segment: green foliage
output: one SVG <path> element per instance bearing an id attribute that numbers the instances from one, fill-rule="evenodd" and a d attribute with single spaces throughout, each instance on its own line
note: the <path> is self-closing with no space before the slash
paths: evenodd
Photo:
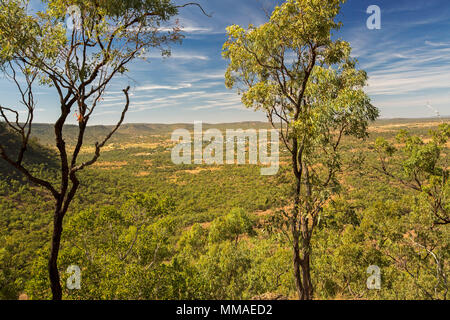
<path id="1" fill-rule="evenodd" d="M 378 153 L 382 168 L 381 171 L 389 177 L 418 192 L 422 193 L 423 197 L 428 198 L 429 206 L 428 210 L 435 219 L 435 224 L 446 224 L 450 223 L 449 209 L 447 199 L 450 187 L 449 176 L 449 166 L 448 157 L 443 157 L 442 152 L 450 138 L 450 125 L 447 123 L 443 123 L 435 130 L 428 132 L 432 138 L 428 143 L 418 136 L 411 135 L 406 131 L 401 131 L 397 136 L 397 141 L 402 147 L 398 150 L 382 138 L 378 139 L 375 145 L 375 149 Z"/>
<path id="2" fill-rule="evenodd" d="M 108 66 L 122 73 L 126 71 L 124 64 L 136 57 L 141 50 L 159 47 L 164 51 L 163 46 L 170 42 L 178 42 L 182 37 L 177 29 L 164 33 L 153 32 L 162 24 L 178 13 L 178 9 L 170 0 L 102 1 L 67 0 L 43 0 L 44 10 L 38 12 L 34 15 L 27 15 L 26 8 L 28 4 L 28 0 L 6 0 L 1 2 L 0 27 L 0 62 L 4 63 L 22 58 L 31 72 L 39 72 L 42 84 L 51 84 L 55 81 L 63 81 L 59 78 L 64 74 L 74 83 L 83 83 L 97 77 L 99 70 L 99 66 Z M 64 23 L 70 6 L 77 6 L 82 13 L 82 17 L 80 29 L 68 30 Z M 90 46 L 89 57 L 83 56 L 82 65 L 74 61 L 71 56 L 73 52 L 70 48 L 76 39 L 83 41 L 75 46 L 86 45 Z M 69 52 L 69 56 L 65 56 L 64 52 Z M 69 70 L 63 72 L 67 66 Z"/>
<path id="3" fill-rule="evenodd" d="M 274 216 L 279 216 L 280 205 L 277 200 L 288 195 L 291 181 L 285 174 L 293 169 L 283 164 L 279 177 L 261 177 L 257 167 L 225 166 L 213 171 L 204 166 L 174 167 L 170 162 L 170 152 L 163 148 L 126 147 L 128 143 L 136 143 L 130 137 L 150 134 L 150 138 L 139 142 L 150 144 L 161 143 L 170 138 L 159 138 L 162 128 L 127 127 L 101 159 L 100 166 L 83 172 L 84 183 L 64 226 L 62 252 L 59 262 L 63 287 L 68 276 L 65 272 L 69 265 L 76 264 L 82 268 L 82 291 L 65 290 L 64 297 L 68 299 L 207 299 L 224 298 L 249 299 L 267 294 L 295 298 L 295 287 L 291 269 L 292 255 L 283 236 L 274 228 L 271 234 L 261 227 Z M 321 213 L 312 243 L 312 268 L 316 297 L 322 299 L 427 299 L 444 297 L 445 285 L 442 277 L 438 278 L 436 259 L 417 243 L 432 251 L 448 275 L 449 226 L 432 225 L 435 221 L 428 191 L 442 190 L 448 199 L 448 188 L 426 189 L 431 183 L 425 183 L 424 193 L 387 179 L 373 168 L 379 162 L 378 153 L 369 150 L 378 138 L 383 138 L 397 150 L 388 168 L 397 168 L 396 175 L 405 174 L 401 164 L 407 155 L 396 139 L 397 131 L 374 133 L 365 145 L 350 139 L 344 145 L 341 159 L 344 176 L 342 180 L 342 196 L 330 200 Z M 53 205 L 37 189 L 6 170 L 0 202 L 0 284 L 1 299 L 16 299 L 22 292 L 34 299 L 50 298 L 47 265 L 51 225 L 47 221 Z M 379 265 L 382 273 L 382 289 L 373 291 L 366 288 L 368 265 Z M 38 169 L 47 157 L 44 147 L 37 145 L 35 152 L 29 149 L 30 164 Z M 421 136 L 424 143 L 431 143 L 438 127 L 426 138 L 428 129 L 405 123 L 404 128 L 412 128 L 411 136 Z M 435 168 L 444 168 L 448 148 L 442 140 L 441 154 Z M 357 171 L 352 158 L 356 151 L 364 153 L 365 160 Z M 382 121 L 375 126 L 397 126 L 403 123 Z M 105 166 L 117 162 L 127 162 L 125 166 L 114 168 Z M 41 173 L 51 176 L 51 166 L 46 166 Z M 47 129 L 40 127 L 36 131 L 45 138 Z M 140 171 L 150 172 L 147 176 L 137 177 Z M 207 169 L 194 174 L 185 170 Z M 286 150 L 281 150 L 281 159 L 286 157 Z M 448 209 L 448 201 L 442 201 L 443 207 Z"/>
<path id="4" fill-rule="evenodd" d="M 347 42 L 335 39 L 331 34 L 341 26 L 335 19 L 343 0 L 289 0 L 274 10 L 269 22 L 258 27 L 250 26 L 247 30 L 237 26 L 228 27 L 229 40 L 224 46 L 224 55 L 230 62 L 226 77 L 227 87 L 238 87 L 246 107 L 265 110 L 270 116 L 279 111 L 274 105 L 282 106 L 290 132 L 286 138 L 302 140 L 302 167 L 310 171 L 303 185 L 315 186 L 302 202 L 304 226 L 317 225 L 311 239 L 311 267 L 316 297 L 326 299 L 448 299 L 449 252 L 449 151 L 450 126 L 445 122 L 430 132 L 400 120 L 394 124 L 414 131 L 396 133 L 394 127 L 368 135 L 368 125 L 379 115 L 363 91 L 368 75 L 358 68 Z M 193 165 L 176 167 L 171 164 L 167 141 L 174 126 L 128 125 L 118 132 L 98 166 L 82 172 L 82 185 L 65 220 L 59 267 L 63 286 L 69 275 L 64 272 L 69 265 L 80 265 L 82 272 L 82 290 L 63 291 L 66 299 L 250 299 L 268 292 L 294 298 L 296 287 L 291 269 L 292 253 L 287 248 L 290 238 L 281 236 L 282 228 L 261 228 L 264 223 L 278 221 L 291 209 L 282 201 L 292 196 L 292 164 L 285 164 L 277 177 L 261 177 L 257 166 L 211 168 Z M 168 0 L 128 1 L 77 1 L 48 0 L 44 11 L 29 17 L 25 12 L 26 1 L 1 1 L 0 20 L 0 62 L 5 66 L 18 57 L 29 59 L 31 65 L 22 71 L 32 76 L 39 68 L 42 84 L 53 84 L 46 71 L 61 77 L 78 84 L 95 75 L 95 66 L 102 62 L 124 74 L 127 70 L 119 61 L 139 55 L 133 48 L 157 47 L 166 53 L 166 45 L 181 40 L 178 30 L 157 35 L 152 31 L 177 13 L 177 8 Z M 0 299 L 15 299 L 24 292 L 33 299 L 51 298 L 47 271 L 50 227 L 48 219 L 52 206 L 48 196 L 16 174 L 0 160 Z M 84 15 L 83 34 L 96 43 L 95 50 L 82 67 L 72 63 L 65 69 L 69 32 L 63 24 L 69 5 L 79 5 Z M 59 182 L 57 158 L 51 150 L 32 140 L 23 160 L 33 173 L 50 181 Z M 382 274 L 382 290 L 367 290 L 368 265 L 380 266 Z M 12 155 L 16 154 L 20 139 L 0 125 L 0 140 Z M 35 125 L 33 131 L 43 142 L 54 143 L 53 126 Z M 86 139 L 90 144 L 111 131 L 106 127 L 89 127 Z M 64 132 L 65 142 L 73 148 L 78 127 L 67 126 Z M 127 24 L 137 20 L 145 33 L 139 41 Z M 290 161 L 293 154 L 283 148 L 279 157 Z M 243 128 L 266 127 L 258 123 L 235 124 Z M 83 150 L 80 161 L 92 158 L 92 150 Z M 116 40 L 108 50 L 103 46 L 112 35 Z M 315 51 L 316 63 L 305 70 Z M 389 127 L 393 122 L 385 120 L 375 125 Z M 295 100 L 298 91 L 303 91 L 301 101 Z M 355 153 L 363 154 L 355 165 Z M 338 147 L 344 135 L 350 138 Z M 427 128 L 435 124 L 424 120 Z M 289 219 L 279 225 L 289 226 Z M 332 183 L 323 187 L 328 178 Z M 143 145 L 126 146 L 138 142 Z"/>
<path id="5" fill-rule="evenodd" d="M 157 298 L 154 296 L 144 297 L 146 283 L 141 282 L 145 277 L 162 272 L 160 263 L 172 253 L 170 237 L 174 235 L 176 224 L 170 216 L 173 209 L 172 200 L 164 198 L 160 198 L 150 194 L 135 193 L 128 196 L 126 201 L 119 208 L 111 207 L 83 210 L 69 218 L 65 228 L 65 235 L 60 258 L 60 264 L 64 269 L 73 264 L 81 266 L 83 289 L 77 293 L 66 291 L 67 298 L 73 299 L 84 298 L 110 299 Z M 42 276 L 32 279 L 29 286 L 32 296 L 42 296 L 46 289 Z M 32 283 L 42 283 L 42 287 L 37 287 Z M 63 281 L 68 278 L 63 276 Z M 65 270 L 61 270 L 63 275 Z"/>
<path id="6" fill-rule="evenodd" d="M 343 0 L 288 0 L 275 8 L 268 22 L 258 27 L 251 25 L 247 29 L 234 25 L 227 28 L 228 39 L 223 48 L 223 56 L 230 61 L 225 76 L 227 88 L 237 88 L 242 95 L 242 103 L 248 108 L 264 111 L 273 127 L 277 128 L 284 144 L 291 154 L 291 161 L 293 169 L 292 191 L 289 201 L 293 209 L 280 211 L 280 217 L 274 217 L 274 223 L 284 228 L 284 233 L 290 239 L 294 253 L 294 269 L 299 299 L 313 299 L 313 291 L 310 274 L 311 240 L 325 203 L 329 201 L 332 195 L 342 191 L 338 176 L 342 169 L 342 157 L 341 146 L 344 135 L 362 139 L 367 139 L 369 123 L 375 121 L 379 115 L 378 109 L 372 105 L 364 89 L 367 83 L 367 72 L 357 69 L 357 60 L 352 58 L 350 44 L 334 37 L 333 33 L 342 26 L 337 20 Z"/>
<path id="7" fill-rule="evenodd" d="M 129 86 L 123 90 L 126 100 L 121 117 L 116 126 L 102 141 L 95 143 L 96 152 L 90 160 L 79 164 L 78 157 L 83 146 L 85 130 L 92 114 L 113 79 L 127 71 L 128 64 L 145 53 L 146 49 L 159 48 L 164 55 L 168 53 L 167 44 L 181 41 L 180 29 L 177 25 L 169 32 L 162 32 L 161 23 L 167 23 L 177 12 L 177 7 L 169 0 L 120 1 L 41 0 L 41 10 L 34 13 L 28 13 L 28 1 L 15 0 L 0 1 L 0 69 L 17 87 L 21 94 L 21 99 L 28 111 L 25 123 L 19 124 L 19 110 L 0 106 L 1 116 L 9 128 L 20 136 L 15 147 L 20 146 L 17 158 L 12 159 L 2 141 L 0 145 L 0 155 L 4 160 L 23 174 L 30 181 L 46 189 L 53 196 L 55 205 L 54 226 L 49 267 L 53 298 L 60 300 L 62 295 L 57 264 L 63 221 L 80 185 L 78 173 L 96 162 L 104 145 L 120 126 L 130 105 Z M 28 169 L 23 160 L 30 143 L 30 137 L 35 108 L 33 90 L 37 81 L 42 86 L 53 86 L 57 94 L 60 112 L 54 125 L 54 133 L 60 165 L 59 187 L 52 179 L 43 179 Z M 158 204 L 151 212 L 145 212 L 146 208 L 154 207 L 157 201 L 136 195 L 128 210 L 135 215 L 122 217 L 111 211 L 105 212 L 103 222 L 111 221 L 118 223 L 133 221 L 138 227 L 129 226 L 129 234 L 115 239 L 119 247 L 134 237 L 131 247 L 125 254 L 126 258 L 137 240 L 139 230 L 160 213 L 161 206 L 169 203 Z M 63 134 L 63 128 L 69 116 L 74 113 L 77 117 L 78 127 L 76 147 L 68 151 Z M 68 13 L 73 21 L 72 29 L 63 23 Z M 90 223 L 89 211 L 81 215 Z M 11 121 L 5 112 L 17 116 Z M 74 18 L 71 11 L 79 14 Z M 144 211 L 135 208 L 142 206 Z M 26 81 L 19 80 L 21 75 Z"/>
<path id="8" fill-rule="evenodd" d="M 227 240 L 235 240 L 236 242 L 239 240 L 239 236 L 245 234 L 254 235 L 253 224 L 254 224 L 251 219 L 245 211 L 241 209 L 233 209 L 231 213 L 225 216 L 217 218 L 212 224 L 209 233 L 209 242 L 214 243 L 219 242 Z"/>

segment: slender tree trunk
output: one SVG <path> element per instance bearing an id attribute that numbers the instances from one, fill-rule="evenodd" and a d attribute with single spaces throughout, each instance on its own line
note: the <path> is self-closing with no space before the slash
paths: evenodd
<path id="1" fill-rule="evenodd" d="M 312 300 L 313 296 L 313 288 L 311 279 L 310 266 L 310 254 L 308 253 L 306 254 L 305 254 L 301 264 L 303 280 L 303 300 Z"/>
<path id="2" fill-rule="evenodd" d="M 293 165 L 294 173 L 297 179 L 297 183 L 295 193 L 294 209 L 293 213 L 293 217 L 291 221 L 291 231 L 293 239 L 293 260 L 294 274 L 297 292 L 299 300 L 303 300 L 303 286 L 300 269 L 301 263 L 300 251 L 299 242 L 299 233 L 297 221 L 298 221 L 298 216 L 300 212 L 300 205 L 301 183 L 301 166 L 298 170 L 297 159 L 297 142 L 295 138 L 294 140 Z"/>
<path id="3" fill-rule="evenodd" d="M 62 231 L 63 229 L 62 224 L 64 215 L 62 211 L 62 204 L 60 200 L 56 207 L 54 215 L 54 226 L 53 231 L 51 248 L 51 252 L 49 260 L 49 276 L 51 285 L 52 297 L 53 300 L 62 300 L 62 290 L 57 262 L 59 253 Z"/>
<path id="4" fill-rule="evenodd" d="M 294 239 L 293 250 L 293 256 L 294 274 L 297 293 L 299 300 L 303 300 L 304 292 L 303 284 L 302 281 L 302 277 L 300 269 L 301 267 L 301 260 L 299 252 L 299 245 L 298 238 Z"/>
<path id="5" fill-rule="evenodd" d="M 294 204 L 293 215 L 291 222 L 291 230 L 293 241 L 293 260 L 294 274 L 298 299 L 301 300 L 312 300 L 313 294 L 313 289 L 310 271 L 310 239 L 303 238 L 309 236 L 307 231 L 303 230 L 307 221 L 303 221 L 301 214 L 301 194 L 303 170 L 305 167 L 307 190 L 308 195 L 312 194 L 309 182 L 308 168 L 303 166 L 302 158 L 303 152 L 303 147 L 299 147 L 297 138 L 293 138 L 293 144 L 292 161 L 294 174 L 296 178 L 296 184 Z M 302 237 L 302 248 L 300 251 L 300 237 Z"/>
<path id="6" fill-rule="evenodd" d="M 300 253 L 300 232 L 298 223 L 298 219 L 300 212 L 300 205 L 301 183 L 301 173 L 300 171 L 298 176 L 297 174 L 297 183 L 295 193 L 294 215 L 291 224 L 291 231 L 293 239 L 293 260 L 294 274 L 297 293 L 299 300 L 305 300 L 305 293 L 304 282 L 302 279 L 302 274 L 301 267 L 303 270 L 303 262 Z M 296 157 L 294 157 L 294 161 L 296 161 Z"/>
<path id="7" fill-rule="evenodd" d="M 300 252 L 298 244 L 298 240 L 294 240 L 293 252 L 293 256 L 294 274 L 297 294 L 299 300 L 313 300 L 313 287 L 311 279 L 310 258 L 310 254 L 304 254 L 304 258 L 301 258 Z"/>
<path id="8" fill-rule="evenodd" d="M 302 239 L 303 248 L 300 250 L 300 237 L 306 237 L 299 228 L 303 227 L 297 223 L 303 220 L 298 218 L 301 213 L 300 205 L 301 187 L 301 180 L 297 178 L 297 184 L 295 194 L 294 216 L 291 222 L 291 231 L 293 239 L 293 260 L 294 274 L 298 299 L 301 300 L 312 300 L 313 296 L 313 288 L 311 279 L 310 264 L 310 239 Z"/>

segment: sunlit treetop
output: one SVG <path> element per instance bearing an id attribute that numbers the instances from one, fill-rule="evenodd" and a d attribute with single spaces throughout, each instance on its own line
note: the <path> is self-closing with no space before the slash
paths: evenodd
<path id="1" fill-rule="evenodd" d="M 301 129 L 311 137 L 324 131 L 341 128 L 345 123 L 344 133 L 362 137 L 366 135 L 368 121 L 373 120 L 378 116 L 378 110 L 370 104 L 370 100 L 363 90 L 367 83 L 367 75 L 365 71 L 357 69 L 357 61 L 351 57 L 351 48 L 348 42 L 335 38 L 334 32 L 338 31 L 342 24 L 336 18 L 344 0 L 289 0 L 275 8 L 268 22 L 258 27 L 251 25 L 246 29 L 236 25 L 228 27 L 228 41 L 224 44 L 223 56 L 230 61 L 226 74 L 226 84 L 228 88 L 236 87 L 242 96 L 242 102 L 247 108 L 262 109 L 271 116 L 275 116 L 297 129 Z"/>
<path id="2" fill-rule="evenodd" d="M 258 27 L 251 25 L 247 30 L 239 26 L 235 25 L 226 28 L 230 39 L 224 44 L 224 56 L 230 60 L 230 67 L 227 74 L 227 86 L 232 87 L 237 79 L 232 72 L 243 71 L 244 81 L 252 84 L 261 80 L 268 80 L 271 74 L 267 74 L 267 69 L 274 70 L 286 67 L 285 73 L 289 75 L 293 85 L 304 77 L 303 70 L 312 59 L 317 59 L 325 65 L 331 65 L 340 61 L 351 52 L 348 43 L 340 40 L 332 41 L 331 32 L 340 28 L 341 23 L 335 21 L 335 17 L 339 11 L 342 0 L 318 1 L 311 0 L 307 1 L 289 0 L 281 6 L 276 7 L 270 18 L 270 21 Z"/>
<path id="3" fill-rule="evenodd" d="M 28 0 L 2 0 L 0 14 L 0 58 L 3 64 L 9 61 L 17 61 L 25 63 L 28 67 L 38 69 L 44 81 L 52 85 L 51 76 L 55 76 L 62 86 L 66 82 L 67 87 L 74 83 L 94 80 L 101 72 L 108 74 L 105 68 L 117 69 L 113 74 L 126 72 L 126 64 L 134 58 L 143 57 L 150 48 L 159 48 L 164 54 L 169 54 L 167 45 L 172 42 L 179 42 L 182 38 L 181 31 L 176 22 L 172 23 L 171 18 L 177 14 L 178 9 L 170 0 L 133 0 L 129 1 L 109 0 L 86 1 L 82 0 L 42 0 L 43 9 L 35 13 L 27 13 Z"/>

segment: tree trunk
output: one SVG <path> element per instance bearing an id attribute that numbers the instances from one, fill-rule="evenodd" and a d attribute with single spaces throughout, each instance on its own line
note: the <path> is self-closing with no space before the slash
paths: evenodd
<path id="1" fill-rule="evenodd" d="M 311 279 L 310 266 L 310 256 L 309 254 L 305 254 L 304 258 L 303 258 L 301 266 L 302 270 L 303 280 L 303 300 L 312 300 L 313 296 L 313 288 Z"/>
<path id="2" fill-rule="evenodd" d="M 64 214 L 61 210 L 62 205 L 58 203 L 54 216 L 54 226 L 53 231 L 51 248 L 51 252 L 49 260 L 49 276 L 51 285 L 52 297 L 53 300 L 62 300 L 62 290 L 57 262 L 59 253 L 62 231 L 62 223 Z"/>
<path id="3" fill-rule="evenodd" d="M 300 256 L 300 251 L 298 247 L 298 241 L 294 240 L 293 254 L 294 274 L 297 294 L 299 300 L 313 300 L 313 287 L 311 279 L 310 266 L 310 258 L 309 254 L 305 254 L 303 260 Z"/>
<path id="4" fill-rule="evenodd" d="M 294 174 L 296 178 L 296 184 L 294 206 L 293 216 L 291 222 L 291 231 L 293 239 L 293 256 L 294 274 L 297 292 L 299 300 L 312 300 L 313 294 L 313 289 L 310 271 L 310 239 L 303 239 L 309 233 L 305 232 L 302 232 L 301 228 L 304 227 L 303 223 L 308 223 L 301 219 L 301 203 L 300 199 L 301 195 L 303 169 L 306 169 L 308 193 L 310 196 L 311 190 L 309 183 L 308 185 L 309 176 L 307 166 L 304 167 L 302 161 L 303 147 L 299 148 L 297 139 L 294 137 L 293 146 L 292 158 Z M 300 250 L 300 236 L 302 239 L 302 250 Z"/>
<path id="5" fill-rule="evenodd" d="M 293 251 L 293 255 L 294 273 L 296 288 L 299 300 L 303 300 L 304 292 L 301 273 L 300 269 L 301 265 L 301 260 L 299 252 L 299 245 L 298 238 L 296 238 L 295 240 L 294 238 Z"/>

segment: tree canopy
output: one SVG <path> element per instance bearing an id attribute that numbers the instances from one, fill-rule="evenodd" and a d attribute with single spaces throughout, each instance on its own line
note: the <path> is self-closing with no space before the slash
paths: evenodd
<path id="1" fill-rule="evenodd" d="M 335 38 L 334 34 L 342 25 L 336 20 L 343 0 L 288 0 L 275 8 L 268 22 L 258 27 L 251 25 L 247 29 L 234 25 L 227 28 L 229 38 L 223 48 L 223 56 L 230 61 L 225 75 L 227 88 L 236 87 L 242 96 L 242 102 L 246 107 L 264 111 L 273 127 L 278 129 L 285 145 L 291 154 L 295 185 L 292 213 L 282 212 L 289 223 L 294 251 L 294 263 L 299 299 L 311 299 L 313 292 L 310 273 L 311 238 L 324 205 L 339 188 L 337 174 L 341 169 L 340 145 L 344 136 L 353 136 L 361 139 L 366 138 L 369 123 L 378 117 L 378 111 L 364 91 L 367 80 L 367 72 L 357 69 L 357 61 L 351 57 L 350 43 Z M 300 275 L 300 265 L 303 271 L 303 280 Z"/>

